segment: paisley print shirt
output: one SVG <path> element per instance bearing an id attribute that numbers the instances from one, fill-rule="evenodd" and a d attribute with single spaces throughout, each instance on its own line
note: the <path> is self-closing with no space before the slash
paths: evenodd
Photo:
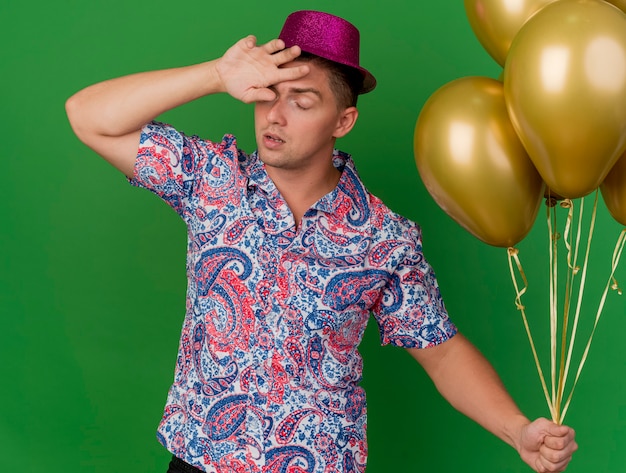
<path id="1" fill-rule="evenodd" d="M 378 323 L 382 343 L 406 347 L 426 347 L 441 343 L 457 333 L 447 316 L 432 269 L 423 257 L 419 227 L 391 211 L 365 189 L 348 154 L 334 150 L 334 165 L 343 172 L 336 188 L 309 208 L 297 230 L 292 214 L 255 153 L 247 155 L 238 148 L 231 134 L 215 143 L 182 134 L 170 126 L 154 122 L 143 129 L 132 183 L 155 192 L 183 218 L 188 228 L 187 301 L 174 379 L 158 431 L 159 441 L 176 456 L 207 472 L 288 473 L 364 472 L 367 457 L 365 393 L 359 384 L 362 376 L 362 360 L 357 350 L 371 312 Z"/>

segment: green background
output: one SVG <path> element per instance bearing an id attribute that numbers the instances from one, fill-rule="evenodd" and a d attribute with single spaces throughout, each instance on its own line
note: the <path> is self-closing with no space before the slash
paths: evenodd
<path id="1" fill-rule="evenodd" d="M 149 193 L 130 187 L 121 175 L 84 146 L 73 136 L 64 113 L 65 98 L 91 83 L 133 72 L 189 64 L 217 57 L 240 37 L 254 32 L 262 42 L 276 36 L 288 12 L 299 9 L 320 9 L 347 17 L 362 30 L 362 62 L 379 80 L 377 91 L 360 99 L 360 123 L 339 145 L 354 156 L 365 183 L 393 209 L 422 224 L 426 254 L 436 271 L 448 308 L 458 326 L 493 363 L 522 409 L 531 417 L 549 416 L 518 311 L 504 249 L 485 245 L 461 228 L 436 205 L 420 181 L 414 164 L 412 146 L 414 124 L 425 101 L 441 85 L 466 75 L 500 76 L 501 70 L 474 38 L 461 1 L 418 2 L 411 0 L 374 3 L 354 0 L 261 2 L 246 0 L 234 2 L 142 0 L 75 0 L 16 2 L 0 2 L 0 50 L 2 118 L 0 228 L 0 472 L 164 472 L 169 456 L 156 441 L 155 431 L 172 377 L 184 307 L 185 227 L 172 210 Z M 403 350 L 379 346 L 375 324 L 370 324 L 362 348 L 365 363 L 364 384 L 368 392 L 370 455 L 368 473 L 407 472 L 530 472 L 512 449 L 446 405 L 423 372 Z M 624 299 L 611 292 L 566 422 L 576 429 L 580 448 L 568 472 L 617 472 L 626 469 L 626 389 L 624 333 L 626 326 Z M 251 108 L 224 96 L 205 98 L 168 114 L 164 118 L 186 132 L 214 139 L 232 131 L 248 151 L 254 146 Z M 547 358 L 548 300 L 546 227 L 543 209 L 530 235 L 519 246 L 530 289 L 524 299 L 543 361 Z M 589 304 L 583 312 L 588 327 L 609 269 L 610 254 L 621 228 L 600 205 L 589 276 Z M 622 263 L 616 277 L 626 286 L 626 272 Z"/>

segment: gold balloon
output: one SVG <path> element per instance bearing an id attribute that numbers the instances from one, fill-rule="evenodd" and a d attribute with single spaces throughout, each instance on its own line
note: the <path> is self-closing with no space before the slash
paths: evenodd
<path id="1" fill-rule="evenodd" d="M 605 0 L 606 2 L 614 5 L 624 12 L 626 12 L 626 0 Z"/>
<path id="2" fill-rule="evenodd" d="M 546 184 L 555 192 L 567 198 L 579 198 L 595 190 L 601 183 L 626 146 L 626 15 L 604 1 L 592 0 L 558 0 L 539 11 L 524 25 L 513 42 L 504 69 L 505 98 L 511 120 L 529 155 Z"/>
<path id="3" fill-rule="evenodd" d="M 439 206 L 464 228 L 481 240 L 491 245 L 505 247 L 513 246 L 526 236 L 534 223 L 543 194 L 543 182 L 526 153 L 509 120 L 505 106 L 502 83 L 494 79 L 483 77 L 466 77 L 451 82 L 441 87 L 428 99 L 419 115 L 415 129 L 414 146 L 416 164 L 425 186 Z"/>
<path id="4" fill-rule="evenodd" d="M 600 187 L 602 195 L 608 210 L 614 219 L 623 225 L 626 225 L 626 152 L 618 160 L 608 174 Z"/>
<path id="5" fill-rule="evenodd" d="M 508 51 L 515 36 L 520 29 L 529 18 L 546 5 L 556 0 L 464 0 L 466 13 L 471 27 L 479 41 L 485 49 L 498 64 L 504 66 Z"/>

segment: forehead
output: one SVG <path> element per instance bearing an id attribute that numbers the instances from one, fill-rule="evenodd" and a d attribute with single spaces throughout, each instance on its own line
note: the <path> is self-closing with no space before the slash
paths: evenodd
<path id="1" fill-rule="evenodd" d="M 283 68 L 287 68 L 299 66 L 306 64 L 309 68 L 309 73 L 301 78 L 295 80 L 280 82 L 273 87 L 280 89 L 315 89 L 323 96 L 332 95 L 328 74 L 330 72 L 325 68 L 313 61 L 303 61 L 297 59 L 281 66 Z"/>

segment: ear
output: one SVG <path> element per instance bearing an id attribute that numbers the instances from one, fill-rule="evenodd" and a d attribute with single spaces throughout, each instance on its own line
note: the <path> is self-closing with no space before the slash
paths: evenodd
<path id="1" fill-rule="evenodd" d="M 344 136 L 349 133 L 354 126 L 358 117 L 358 111 L 356 107 L 352 106 L 347 108 L 341 112 L 337 124 L 337 126 L 333 135 L 336 138 L 340 138 Z"/>

